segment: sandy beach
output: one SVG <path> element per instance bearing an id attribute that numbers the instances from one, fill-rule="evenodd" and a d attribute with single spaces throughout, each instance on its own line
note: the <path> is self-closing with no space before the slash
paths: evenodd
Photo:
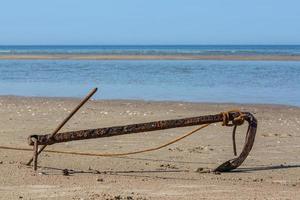
<path id="1" fill-rule="evenodd" d="M 253 105 L 168 102 L 159 102 L 114 100 L 110 101 L 98 100 L 88 102 L 61 131 L 66 131 L 152 121 L 162 119 L 169 119 L 196 116 L 208 114 L 215 114 L 237 108 L 254 113 L 258 120 L 258 131 L 254 147 L 244 164 L 234 172 L 218 174 L 196 172 L 198 168 L 212 168 L 226 160 L 233 158 L 231 139 L 231 128 L 223 127 L 219 124 L 214 124 L 192 136 L 161 150 L 137 155 L 118 157 L 94 157 L 44 153 L 39 158 L 38 169 L 37 173 L 23 164 L 31 158 L 32 152 L 0 149 L 0 199 L 144 199 L 275 199 L 296 199 L 300 197 L 300 159 L 299 152 L 300 111 L 299 107 L 273 105 Z M 42 98 L 3 96 L 0 99 L 0 145 L 5 146 L 32 148 L 27 145 L 27 137 L 31 134 L 43 134 L 50 133 L 77 104 L 80 99 L 56 98 Z M 51 145 L 47 149 L 89 152 L 124 152 L 157 146 L 168 141 L 193 128 L 189 127 L 168 130 L 73 142 Z M 237 140 L 237 147 L 240 152 L 247 126 L 238 127 Z M 70 176 L 63 176 L 63 169 L 68 169 Z"/>
<path id="2" fill-rule="evenodd" d="M 117 55 L 85 54 L 87 55 L 79 54 L 22 54 L 17 55 L 0 55 L 0 60 L 239 60 L 260 61 L 258 60 L 267 61 L 300 61 L 300 55 Z"/>
<path id="3" fill-rule="evenodd" d="M 300 17 L 299 13 L 300 1 L 246 1 L 156 1 L 91 1 L 87 2 L 47 1 L 40 3 L 31 0 L 27 1 L 1 1 L 0 62 L 0 200 L 197 200 L 206 199 L 259 200 L 263 199 L 288 200 L 300 199 Z"/>

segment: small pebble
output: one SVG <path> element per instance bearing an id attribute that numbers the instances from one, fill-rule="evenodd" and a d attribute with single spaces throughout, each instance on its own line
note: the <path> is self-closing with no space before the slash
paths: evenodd
<path id="1" fill-rule="evenodd" d="M 65 169 L 62 171 L 64 176 L 69 176 L 70 174 L 68 169 Z"/>
<path id="2" fill-rule="evenodd" d="M 221 175 L 221 172 L 217 171 L 212 172 L 216 175 Z"/>
<path id="3" fill-rule="evenodd" d="M 104 182 L 104 179 L 100 178 L 97 178 L 97 181 L 100 182 Z"/>
<path id="4" fill-rule="evenodd" d="M 119 195 L 118 195 L 113 198 L 116 200 L 121 200 L 123 198 Z"/>
<path id="5" fill-rule="evenodd" d="M 204 168 L 200 167 L 201 168 L 197 168 L 195 172 L 203 172 Z"/>

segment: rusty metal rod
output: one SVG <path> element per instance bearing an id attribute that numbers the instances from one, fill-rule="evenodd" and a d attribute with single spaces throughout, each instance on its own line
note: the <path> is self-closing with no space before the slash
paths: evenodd
<path id="1" fill-rule="evenodd" d="M 182 127 L 198 125 L 219 122 L 223 121 L 223 114 L 217 114 L 215 115 L 210 115 L 179 119 L 167 120 L 158 121 L 145 123 L 133 124 L 121 126 L 116 126 L 103 128 L 93 129 L 74 131 L 59 133 L 54 136 L 50 134 L 42 135 L 31 135 L 28 139 L 29 145 L 33 145 L 33 142 L 31 138 L 36 138 L 39 145 L 51 145 L 57 143 L 66 142 L 76 140 L 80 140 L 96 138 L 115 136 L 119 135 L 135 133 L 152 131 L 168 129 Z M 231 121 L 237 113 L 230 113 L 229 117 Z"/>
<path id="2" fill-rule="evenodd" d="M 50 134 L 46 135 L 33 135 L 29 136 L 28 140 L 30 145 L 34 145 L 35 140 L 39 143 L 37 144 L 49 145 L 57 143 L 78 140 L 97 138 L 113 136 L 142 132 L 160 130 L 173 128 L 182 127 L 205 124 L 218 122 L 225 121 L 232 121 L 238 117 L 242 114 L 244 119 L 244 120 L 248 122 L 248 129 L 246 135 L 244 146 L 239 156 L 225 162 L 211 171 L 220 172 L 226 172 L 235 169 L 240 166 L 249 154 L 253 146 L 255 138 L 257 127 L 257 120 L 251 113 L 247 112 L 242 113 L 233 111 L 228 113 L 228 119 L 223 119 L 224 116 L 223 113 L 214 115 L 201 116 L 188 118 L 170 120 L 166 120 L 144 123 L 127 125 L 123 126 L 117 126 L 104 128 L 75 131 L 59 133 L 52 137 Z"/>
<path id="3" fill-rule="evenodd" d="M 34 143 L 33 154 L 33 163 L 34 161 L 33 166 L 33 170 L 36 171 L 37 169 L 38 155 L 38 144 L 36 139 L 33 139 Z"/>
<path id="4" fill-rule="evenodd" d="M 213 170 L 213 171 L 218 172 L 227 172 L 237 168 L 242 164 L 249 154 L 253 146 L 256 134 L 257 128 L 257 121 L 255 117 L 250 113 L 248 113 L 245 115 L 245 119 L 248 123 L 248 129 L 246 135 L 245 142 L 242 151 L 238 157 L 231 159 L 218 166 L 218 167 Z"/>
<path id="5" fill-rule="evenodd" d="M 97 88 L 92 89 L 90 92 L 74 109 L 57 127 L 48 137 L 49 138 L 53 138 L 58 132 L 72 117 L 90 98 L 97 92 Z M 38 155 L 46 148 L 47 144 L 44 144 L 38 151 L 37 153 Z M 33 159 L 32 157 L 28 162 L 27 165 L 30 165 L 32 163 Z"/>

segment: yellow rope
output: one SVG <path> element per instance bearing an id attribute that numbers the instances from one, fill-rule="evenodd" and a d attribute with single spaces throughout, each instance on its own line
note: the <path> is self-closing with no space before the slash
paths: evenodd
<path id="1" fill-rule="evenodd" d="M 148 152 L 158 150 L 165 147 L 175 143 L 187 137 L 204 128 L 210 125 L 212 123 L 208 123 L 201 126 L 191 131 L 186 133 L 181 136 L 174 139 L 168 142 L 157 147 L 154 147 L 146 149 L 135 151 L 123 153 L 90 153 L 78 152 L 68 151 L 48 150 L 44 150 L 45 152 L 63 154 L 81 155 L 90 156 L 103 156 L 107 157 L 118 156 L 122 156 L 136 154 Z M 223 118 L 223 126 L 237 126 L 243 124 L 244 120 L 244 115 L 239 111 L 234 111 L 222 112 Z M 28 148 L 9 147 L 5 146 L 0 146 L 0 149 L 18 150 L 27 151 L 32 151 L 32 149 Z M 229 124 L 229 112 L 238 112 L 239 116 L 235 118 L 232 122 L 232 124 Z M 235 146 L 235 140 L 234 142 L 234 148 Z"/>

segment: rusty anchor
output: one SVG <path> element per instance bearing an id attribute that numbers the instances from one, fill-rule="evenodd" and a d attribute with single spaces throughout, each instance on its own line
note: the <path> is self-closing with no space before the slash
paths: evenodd
<path id="1" fill-rule="evenodd" d="M 58 143 L 80 140 L 108 137 L 116 136 L 120 135 L 145 132 L 161 130 L 198 125 L 208 125 L 212 123 L 223 122 L 223 126 L 233 126 L 233 135 L 232 135 L 234 151 L 236 156 L 235 133 L 237 126 L 242 125 L 244 121 L 248 121 L 248 129 L 246 133 L 245 142 L 241 153 L 236 157 L 223 163 L 211 171 L 218 172 L 227 172 L 237 168 L 245 161 L 253 146 L 257 128 L 257 120 L 250 112 L 230 111 L 217 114 L 178 119 L 165 120 L 143 123 L 126 125 L 84 130 L 64 132 L 58 134 L 58 132 L 63 126 L 79 109 L 97 90 L 95 87 L 81 102 L 55 130 L 52 134 L 38 135 L 30 135 L 28 138 L 29 145 L 33 146 L 34 156 L 27 164 L 30 165 L 32 161 L 34 161 L 33 168 L 37 170 L 37 163 L 38 155 L 45 149 L 47 145 L 52 145 Z M 92 155 L 99 156 L 99 154 L 53 151 L 48 152 L 84 155 Z M 37 146 L 42 145 L 40 149 Z M 201 130 L 202 127 L 197 129 Z"/>

